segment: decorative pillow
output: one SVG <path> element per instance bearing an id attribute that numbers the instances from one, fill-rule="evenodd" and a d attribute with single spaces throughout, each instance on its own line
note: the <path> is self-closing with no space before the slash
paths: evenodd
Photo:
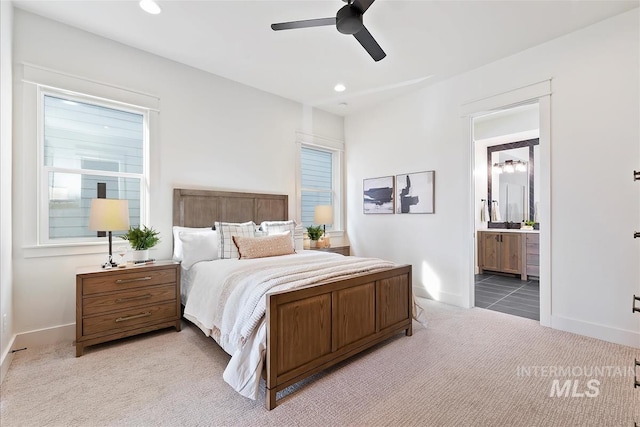
<path id="1" fill-rule="evenodd" d="M 281 234 L 286 232 L 290 232 L 291 240 L 295 248 L 295 233 L 296 223 L 293 219 L 288 221 L 262 221 L 260 228 L 270 236 L 272 235 Z"/>
<path id="2" fill-rule="evenodd" d="M 182 261 L 183 255 L 183 251 L 182 242 L 179 235 L 181 233 L 197 233 L 209 231 L 213 231 L 211 227 L 201 228 L 196 228 L 177 226 L 173 226 L 173 237 L 174 247 L 173 256 L 173 260 L 178 261 Z"/>
<path id="3" fill-rule="evenodd" d="M 232 237 L 234 236 L 249 237 L 254 237 L 255 225 L 256 224 L 252 221 L 244 223 L 237 223 L 215 222 L 214 226 L 217 231 L 219 239 L 218 255 L 220 259 L 238 258 L 239 254 L 237 248 L 233 242 Z"/>
<path id="4" fill-rule="evenodd" d="M 249 237 L 233 236 L 233 240 L 239 252 L 239 258 L 244 259 L 258 258 L 294 254 L 295 250 L 289 232 L 281 234 L 263 237 Z"/>

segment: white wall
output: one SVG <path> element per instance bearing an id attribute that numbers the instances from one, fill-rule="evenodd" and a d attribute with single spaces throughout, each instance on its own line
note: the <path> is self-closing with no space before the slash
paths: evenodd
<path id="1" fill-rule="evenodd" d="M 611 341 L 640 347 L 640 319 L 630 311 L 631 295 L 640 293 L 640 246 L 631 234 L 639 228 L 640 188 L 631 178 L 631 171 L 640 168 L 639 15 L 636 9 L 629 12 L 451 79 L 346 119 L 348 231 L 353 250 L 357 255 L 373 255 L 413 264 L 415 294 L 428 294 L 437 299 L 462 306 L 466 304 L 464 297 L 472 279 L 472 207 L 471 146 L 467 138 L 469 122 L 461 119 L 463 104 L 552 78 L 551 115 L 551 326 Z M 436 215 L 408 215 L 378 216 L 362 214 L 362 179 L 430 169 L 436 170 Z"/>
<path id="2" fill-rule="evenodd" d="M 12 49 L 13 10 L 11 2 L 1 1 L 0 6 L 0 149 L 0 382 L 4 375 L 10 362 L 9 352 L 13 339 L 12 280 L 13 271 L 12 262 L 12 218 L 11 214 L 12 200 L 11 196 L 12 156 L 12 73 L 11 65 Z M 6 315 L 6 322 L 2 321 Z"/>
<path id="3" fill-rule="evenodd" d="M 537 104 L 531 104 L 513 108 L 495 113 L 493 113 L 478 117 L 474 121 L 473 136 L 476 141 L 483 140 L 490 140 L 494 138 L 499 138 L 508 135 L 537 131 L 539 127 L 539 109 Z M 488 146 L 495 145 L 503 142 L 489 141 Z"/>
<path id="4" fill-rule="evenodd" d="M 291 219 L 296 217 L 295 176 L 295 132 L 299 131 L 344 141 L 342 117 L 304 107 L 299 104 L 105 39 L 20 10 L 15 9 L 14 64 L 28 63 L 92 80 L 157 96 L 160 100 L 156 139 L 152 139 L 150 148 L 151 206 L 150 224 L 161 232 L 162 242 L 151 255 L 159 259 L 171 257 L 172 189 L 177 187 L 277 193 L 289 195 Z M 23 94 L 29 92 L 18 75 L 14 75 L 16 128 L 14 138 L 14 247 L 15 265 L 14 298 L 15 330 L 23 337 L 27 332 L 67 325 L 46 333 L 53 340 L 73 338 L 75 315 L 75 269 L 79 266 L 100 264 L 104 254 L 38 257 L 39 250 L 28 248 L 35 244 L 33 213 L 36 209 L 35 186 L 35 140 L 33 136 L 33 112 Z"/>

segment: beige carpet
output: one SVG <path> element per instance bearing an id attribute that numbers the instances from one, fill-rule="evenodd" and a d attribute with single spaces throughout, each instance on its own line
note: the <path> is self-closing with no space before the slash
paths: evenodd
<path id="1" fill-rule="evenodd" d="M 188 323 L 180 333 L 168 330 L 90 348 L 79 358 L 74 357 L 74 347 L 69 344 L 29 349 L 16 354 L 2 387 L 0 426 L 116 426 L 321 425 L 506 426 L 633 426 L 633 418 L 640 414 L 640 389 L 633 389 L 633 359 L 640 356 L 640 350 L 540 327 L 535 321 L 480 309 L 464 310 L 429 301 L 426 305 L 429 321 L 427 329 L 416 324 L 413 337 L 399 336 L 355 359 L 314 377 L 283 398 L 276 410 L 266 411 L 262 400 L 253 401 L 236 394 L 222 379 L 222 371 L 229 358 L 217 345 Z M 550 397 L 554 379 L 572 382 L 568 397 Z M 570 397 L 577 380 L 576 394 L 595 391 L 586 387 L 589 380 L 598 380 L 597 396 Z"/>

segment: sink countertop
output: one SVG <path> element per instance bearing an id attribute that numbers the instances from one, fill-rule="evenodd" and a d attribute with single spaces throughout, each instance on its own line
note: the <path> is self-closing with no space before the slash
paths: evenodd
<path id="1" fill-rule="evenodd" d="M 482 228 L 484 229 L 479 229 L 476 231 L 493 232 L 498 232 L 517 233 L 530 233 L 539 234 L 540 230 L 530 230 L 516 229 L 496 228 Z"/>

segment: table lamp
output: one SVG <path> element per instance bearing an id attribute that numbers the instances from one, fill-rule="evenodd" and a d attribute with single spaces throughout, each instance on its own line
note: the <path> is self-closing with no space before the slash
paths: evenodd
<path id="1" fill-rule="evenodd" d="M 323 226 L 323 235 L 326 235 L 326 224 L 333 224 L 333 206 L 329 205 L 316 205 L 314 213 L 314 222 L 319 225 L 322 224 Z"/>
<path id="2" fill-rule="evenodd" d="M 112 260 L 112 231 L 129 230 L 129 219 L 128 200 L 112 199 L 99 198 L 92 199 L 89 218 L 89 229 L 95 231 L 108 231 L 109 253 L 108 261 L 101 266 L 104 268 L 110 268 L 118 265 Z"/>

